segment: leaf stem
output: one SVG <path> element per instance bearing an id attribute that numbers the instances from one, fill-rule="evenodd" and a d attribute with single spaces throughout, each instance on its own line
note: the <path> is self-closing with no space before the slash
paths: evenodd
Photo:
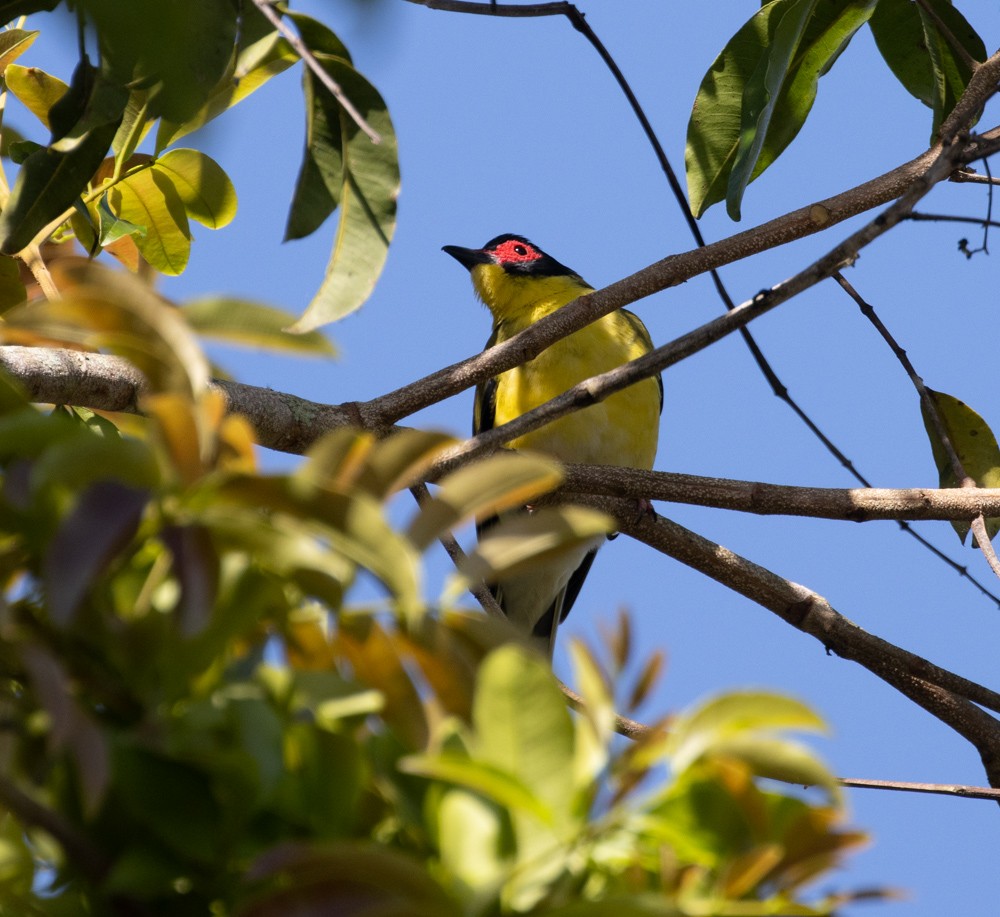
<path id="1" fill-rule="evenodd" d="M 289 27 L 275 10 L 271 0 L 253 0 L 254 4 L 291 46 L 317 78 L 334 97 L 342 108 L 373 144 L 379 144 L 382 138 L 368 123 L 346 96 L 339 85 L 322 66 L 310 50 L 294 31 Z"/>

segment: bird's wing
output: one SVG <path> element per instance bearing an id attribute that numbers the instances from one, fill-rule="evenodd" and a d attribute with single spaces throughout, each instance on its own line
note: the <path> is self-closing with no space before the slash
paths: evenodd
<path id="1" fill-rule="evenodd" d="M 620 309 L 620 313 L 630 325 L 636 337 L 646 345 L 647 351 L 651 351 L 655 348 L 647 328 L 639 317 L 627 309 Z M 663 406 L 663 386 L 662 373 L 655 376 L 659 390 L 659 403 L 661 414 Z"/>

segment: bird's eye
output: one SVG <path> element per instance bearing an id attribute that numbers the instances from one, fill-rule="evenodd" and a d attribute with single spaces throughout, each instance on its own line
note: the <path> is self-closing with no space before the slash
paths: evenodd
<path id="1" fill-rule="evenodd" d="M 515 245 L 514 248 L 514 252 L 518 255 L 522 256 L 526 256 L 528 252 L 526 247 L 522 245 Z"/>

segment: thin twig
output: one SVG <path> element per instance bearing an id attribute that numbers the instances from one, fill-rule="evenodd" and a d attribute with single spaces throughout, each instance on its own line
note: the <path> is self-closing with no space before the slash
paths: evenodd
<path id="1" fill-rule="evenodd" d="M 893 781 L 877 780 L 858 778 L 837 778 L 838 784 L 847 787 L 943 795 L 955 797 L 990 800 L 1000 803 L 1000 789 L 963 785 Z"/>
<path id="2" fill-rule="evenodd" d="M 906 219 L 910 221 L 917 222 L 925 221 L 932 222 L 949 222 L 971 224 L 978 226 L 983 226 L 1000 227 L 1000 222 L 989 220 L 979 217 L 974 217 L 955 215 L 934 214 L 919 212 L 912 212 Z"/>
<path id="3" fill-rule="evenodd" d="M 634 740 L 647 737 L 654 731 L 651 727 L 638 721 L 617 713 L 614 713 L 614 729 L 618 734 Z M 577 692 L 560 681 L 559 683 L 561 691 L 566 698 L 570 707 L 578 711 L 586 710 L 586 702 Z"/>
<path id="4" fill-rule="evenodd" d="M 469 585 L 468 590 L 488 615 L 495 617 L 506 618 L 499 604 L 484 582 L 480 581 Z M 460 567 L 467 556 L 461 546 L 450 532 L 446 532 L 440 536 L 439 541 L 456 568 Z M 408 489 L 418 504 L 422 505 L 431 498 L 428 488 L 425 484 L 419 484 Z"/>
<path id="5" fill-rule="evenodd" d="M 311 51 L 293 30 L 289 27 L 275 10 L 271 0 L 253 0 L 254 4 L 284 38 L 323 85 L 333 96 L 346 113 L 374 144 L 381 143 L 381 136 L 371 127 L 353 104 L 346 96 L 339 85 L 319 62 Z"/>
<path id="6" fill-rule="evenodd" d="M 861 312 L 875 328 L 888 346 L 906 373 L 917 393 L 926 416 L 930 421 L 937 439 L 948 458 L 952 473 L 961 488 L 973 488 L 978 486 L 977 482 L 967 473 L 936 404 L 906 353 L 876 313 L 873 306 L 865 300 L 839 271 L 832 275 L 842 289 L 854 300 Z M 971 522 L 977 544 L 995 575 L 1000 579 L 1000 561 L 997 557 L 988 535 L 984 516 L 980 512 Z"/>
<path id="7" fill-rule="evenodd" d="M 957 183 L 968 183 L 992 185 L 1000 185 L 1000 177 L 996 177 L 988 175 L 983 175 L 973 172 L 962 170 L 958 170 L 951 176 L 950 181 Z"/>

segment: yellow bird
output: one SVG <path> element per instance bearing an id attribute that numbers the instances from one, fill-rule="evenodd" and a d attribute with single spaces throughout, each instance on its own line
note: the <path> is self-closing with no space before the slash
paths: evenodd
<path id="1" fill-rule="evenodd" d="M 475 434 L 501 425 L 565 392 L 575 384 L 646 354 L 653 347 L 648 331 L 637 316 L 623 308 L 556 342 L 533 359 L 476 387 L 473 428 Z M 593 289 L 577 273 L 554 259 L 521 235 L 503 234 L 479 249 L 445 246 L 443 250 L 469 269 L 475 293 L 492 313 L 493 325 L 487 348 L 500 343 Z M 564 462 L 615 465 L 651 469 L 656 453 L 663 381 L 658 377 L 643 380 L 596 404 L 563 417 L 510 442 L 510 447 L 545 452 Z M 571 609 L 604 537 L 520 574 L 491 585 L 491 590 L 508 618 L 543 642 L 551 655 L 557 627 Z M 480 535 L 494 520 L 489 520 L 478 527 Z"/>

